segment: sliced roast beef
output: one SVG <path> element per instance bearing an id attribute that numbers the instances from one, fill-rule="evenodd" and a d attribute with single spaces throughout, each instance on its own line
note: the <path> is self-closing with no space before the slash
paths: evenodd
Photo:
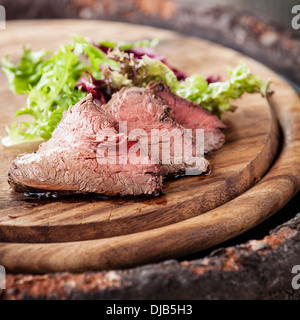
<path id="1" fill-rule="evenodd" d="M 19 155 L 12 163 L 9 173 L 9 182 L 13 190 L 21 192 L 37 192 L 52 191 L 56 192 L 95 193 L 110 195 L 127 195 L 156 194 L 162 189 L 162 178 L 160 174 L 160 165 L 150 161 L 148 155 L 139 155 L 144 161 L 138 164 L 121 162 L 128 157 L 127 151 L 131 146 L 124 134 L 119 134 L 115 128 L 115 121 L 101 110 L 99 106 L 93 102 L 93 98 L 91 94 L 83 99 L 65 113 L 63 118 L 54 131 L 51 139 L 41 145 L 36 153 Z"/>
<path id="2" fill-rule="evenodd" d="M 207 153 L 219 149 L 225 142 L 225 134 L 221 131 L 227 127 L 215 116 L 205 110 L 198 105 L 174 94 L 168 86 L 164 82 L 160 81 L 158 82 L 152 82 L 148 84 L 147 88 L 151 90 L 165 101 L 167 105 L 171 107 L 172 110 L 169 116 L 174 117 L 176 122 L 186 128 L 193 129 L 204 129 L 204 151 Z"/>
<path id="3" fill-rule="evenodd" d="M 160 171 L 162 175 L 176 175 L 193 169 L 199 174 L 208 170 L 209 164 L 200 151 L 196 148 L 195 139 L 188 138 L 183 126 L 179 124 L 170 117 L 171 108 L 172 104 L 167 105 L 164 100 L 147 88 L 127 87 L 114 94 L 111 99 L 107 104 L 102 106 L 103 110 L 110 116 L 116 120 L 116 126 L 126 123 L 127 127 L 127 131 L 131 140 L 138 140 L 142 141 L 140 144 L 141 150 L 148 152 L 155 161 L 161 164 L 161 169 Z"/>

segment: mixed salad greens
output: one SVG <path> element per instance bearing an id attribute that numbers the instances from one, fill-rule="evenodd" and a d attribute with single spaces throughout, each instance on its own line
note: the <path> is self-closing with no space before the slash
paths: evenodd
<path id="1" fill-rule="evenodd" d="M 108 101 L 113 93 L 125 86 L 145 86 L 152 80 L 163 80 L 176 94 L 200 105 L 207 110 L 220 117 L 225 111 L 234 110 L 231 100 L 238 98 L 245 92 L 253 93 L 258 92 L 265 96 L 268 92 L 269 82 L 265 83 L 256 75 L 251 73 L 248 67 L 243 62 L 229 71 L 229 80 L 225 81 L 209 76 L 196 75 L 188 76 L 183 72 L 170 66 L 165 58 L 161 56 L 153 49 L 158 43 L 157 38 L 151 41 L 145 40 L 132 43 L 103 41 L 93 43 L 79 35 L 72 35 L 73 43 L 61 46 L 57 51 L 52 54 L 45 50 L 34 52 L 29 48 L 25 48 L 20 62 L 16 65 L 11 62 L 8 56 L 2 59 L 2 71 L 6 74 L 11 90 L 18 94 L 27 94 L 27 105 L 15 113 L 16 118 L 26 114 L 32 116 L 32 121 L 13 123 L 10 128 L 6 128 L 8 136 L 1 141 L 6 145 L 12 145 L 24 142 L 49 139 L 58 122 L 62 119 L 62 113 L 85 96 L 89 91 L 100 104 Z"/>

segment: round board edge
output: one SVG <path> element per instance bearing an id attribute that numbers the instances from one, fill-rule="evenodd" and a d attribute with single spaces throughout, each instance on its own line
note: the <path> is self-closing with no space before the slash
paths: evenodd
<path id="1" fill-rule="evenodd" d="M 0 235 L 0 241 L 6 242 L 35 243 L 35 242 L 42 243 L 46 242 L 48 243 L 63 242 L 78 241 L 102 238 L 103 233 L 105 238 L 128 234 L 124 232 L 121 224 L 122 233 L 117 234 L 117 232 L 109 234 L 106 231 L 108 229 L 108 225 L 115 224 L 111 229 L 116 228 L 118 221 L 125 225 L 128 221 L 126 216 L 123 222 L 114 218 L 110 220 L 110 214 L 108 217 L 109 223 L 103 227 L 98 221 L 96 227 L 93 229 L 97 231 L 91 232 L 91 224 L 85 223 L 81 224 L 81 220 L 76 224 L 71 224 L 57 225 L 52 221 L 47 220 L 44 225 L 35 225 L 27 232 L 22 230 L 29 227 L 19 223 L 22 217 L 18 217 L 18 219 L 7 218 L 8 223 L 0 231 L 2 231 L 2 238 Z M 270 150 L 272 146 L 275 150 L 275 144 L 271 141 L 268 145 L 268 150 L 264 150 L 264 157 L 254 159 L 256 164 L 262 164 L 262 169 L 258 172 L 252 164 L 249 169 L 249 179 L 243 172 L 240 176 L 240 180 L 238 182 L 238 174 L 236 179 L 231 179 L 228 184 L 224 182 L 220 187 L 222 194 L 218 197 L 223 200 L 216 202 L 218 206 L 230 200 L 246 190 L 253 185 L 255 181 L 262 177 L 265 172 L 269 167 L 274 156 Z M 151 30 L 152 34 L 157 30 L 165 35 L 167 41 L 181 41 L 184 36 L 173 31 L 163 30 L 146 26 L 142 26 L 147 30 Z M 187 37 L 187 44 L 189 43 L 190 39 L 198 44 L 201 42 L 200 46 L 205 47 L 209 42 L 191 37 Z M 227 50 L 229 51 L 230 58 L 233 52 L 231 49 L 226 49 L 217 44 L 213 44 L 213 47 L 218 49 L 217 55 L 223 54 L 219 50 Z M 173 213 L 170 208 L 170 216 L 177 217 L 170 222 L 175 223 L 180 221 L 184 218 L 176 218 L 181 215 Z M 47 21 L 32 22 L 35 27 L 38 22 L 38 24 L 42 23 L 44 30 L 47 25 Z M 106 22 L 109 28 L 111 24 L 118 25 L 116 29 L 124 25 L 123 23 Z M 157 215 L 153 220 L 159 221 L 164 221 L 164 217 Z M 163 226 L 162 222 L 160 222 L 148 229 L 158 228 Z M 67 26 L 75 22 L 71 20 L 60 22 Z M 84 24 L 93 25 L 94 21 L 80 22 L 80 25 Z M 131 232 L 138 232 L 148 230 L 145 228 L 135 229 Z M 148 221 L 142 221 L 146 226 L 151 218 L 147 216 Z M 198 214 L 197 210 L 200 210 L 198 205 L 198 209 L 194 209 L 195 214 L 190 215 L 192 216 Z M 71 230 L 74 226 L 79 226 L 78 230 Z M 212 207 L 205 206 L 207 211 L 213 209 Z M 125 24 L 131 27 L 128 30 L 136 27 L 129 24 Z M 142 216 L 139 211 L 138 218 L 140 219 Z M 269 110 L 269 105 L 267 106 L 267 102 L 265 99 L 264 101 Z M 233 186 L 231 192 L 229 185 Z M 234 55 L 232 60 L 237 60 Z M 15 25 L 19 25 L 23 22 L 19 22 Z M 62 41 L 58 37 L 56 41 Z M 184 213 L 183 217 L 186 219 L 187 217 Z M 165 225 L 170 224 L 168 220 Z M 134 222 L 131 226 L 135 227 Z M 60 238 L 56 235 L 61 234 Z M 242 190 L 238 191 L 240 186 Z M 227 191 L 228 197 L 225 197 Z M 165 209 L 162 205 L 161 209 Z M 47 227 L 51 225 L 51 229 Z M 10 239 L 8 235 L 12 235 Z M 33 218 L 30 216 L 29 220 Z M 101 231 L 105 229 L 106 232 Z M 97 21 L 98 23 L 104 23 Z M 205 211 L 203 210 L 201 214 Z M 25 214 L 26 219 L 27 214 Z M 224 54 L 225 56 L 227 51 Z"/>

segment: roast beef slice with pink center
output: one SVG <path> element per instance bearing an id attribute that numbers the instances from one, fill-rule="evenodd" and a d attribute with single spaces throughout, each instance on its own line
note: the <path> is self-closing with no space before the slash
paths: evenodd
<path id="1" fill-rule="evenodd" d="M 168 86 L 164 82 L 161 81 L 149 83 L 147 87 L 164 100 L 171 110 L 170 116 L 174 118 L 177 123 L 188 129 L 204 129 L 204 150 L 205 154 L 218 149 L 225 143 L 225 137 L 223 130 L 227 127 L 218 118 L 205 110 L 198 105 L 174 94 Z"/>
<path id="2" fill-rule="evenodd" d="M 196 148 L 195 139 L 190 135 L 184 131 L 184 127 L 179 124 L 170 117 L 171 110 L 164 100 L 156 95 L 153 91 L 146 88 L 126 87 L 115 93 L 107 104 L 102 106 L 106 114 L 115 119 L 116 125 L 120 130 L 125 123 L 126 129 L 129 139 L 138 141 L 139 146 L 143 152 L 147 152 L 156 163 L 160 163 L 161 167 L 160 171 L 162 175 L 173 175 L 185 173 L 194 168 L 196 173 L 200 174 L 207 171 L 209 166 L 208 162 L 204 157 L 202 152 Z"/>
<path id="3" fill-rule="evenodd" d="M 152 163 L 147 155 L 141 155 L 142 160 L 146 158 L 145 164 L 119 163 L 120 158 L 124 159 L 128 157 L 127 151 L 130 146 L 125 135 L 118 133 L 114 126 L 115 122 L 101 110 L 99 106 L 93 102 L 93 98 L 90 94 L 75 105 L 70 107 L 64 114 L 63 118 L 54 131 L 51 139 L 41 145 L 36 153 L 19 155 L 13 162 L 10 168 L 8 181 L 13 190 L 21 192 L 42 192 L 46 191 L 68 193 L 96 193 L 108 195 L 129 195 L 156 194 L 162 189 L 162 178 L 159 172 L 159 165 Z M 125 150 L 125 154 L 120 154 L 121 150 Z"/>

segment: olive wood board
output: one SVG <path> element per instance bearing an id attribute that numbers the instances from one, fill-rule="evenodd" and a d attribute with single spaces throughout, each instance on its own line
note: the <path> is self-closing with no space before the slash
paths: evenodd
<path id="1" fill-rule="evenodd" d="M 236 101 L 237 112 L 225 114 L 222 119 L 227 126 L 225 147 L 207 156 L 212 165 L 212 173 L 206 176 L 191 176 L 165 181 L 162 196 L 150 198 L 104 198 L 95 195 L 38 199 L 11 192 L 7 183 L 7 171 L 12 160 L 20 153 L 35 151 L 37 143 L 26 144 L 8 148 L 1 146 L 0 191 L 0 263 L 13 272 L 87 271 L 106 268 L 121 268 L 168 258 L 182 256 L 215 245 L 246 231 L 280 209 L 295 193 L 299 188 L 300 171 L 299 166 L 299 146 L 300 104 L 298 96 L 288 84 L 266 67 L 230 49 L 202 40 L 184 36 L 174 32 L 148 27 L 113 22 L 61 20 L 57 21 L 22 21 L 8 23 L 7 30 L 1 34 L 0 57 L 12 52 L 12 59 L 17 60 L 21 53 L 21 45 L 28 43 L 35 51 L 43 48 L 54 50 L 62 43 L 69 42 L 69 33 L 79 33 L 94 39 L 135 40 L 158 37 L 162 40 L 157 48 L 158 52 L 168 57 L 170 63 L 188 73 L 214 74 L 226 78 L 227 68 L 235 65 L 240 61 L 245 61 L 255 73 L 265 80 L 272 79 L 273 96 L 267 100 L 259 95 L 246 95 Z M 6 78 L 0 75 L 0 137 L 5 135 L 4 127 L 13 121 L 14 112 L 25 103 L 25 97 L 15 95 L 9 91 Z M 278 120 L 285 139 L 279 140 Z"/>

